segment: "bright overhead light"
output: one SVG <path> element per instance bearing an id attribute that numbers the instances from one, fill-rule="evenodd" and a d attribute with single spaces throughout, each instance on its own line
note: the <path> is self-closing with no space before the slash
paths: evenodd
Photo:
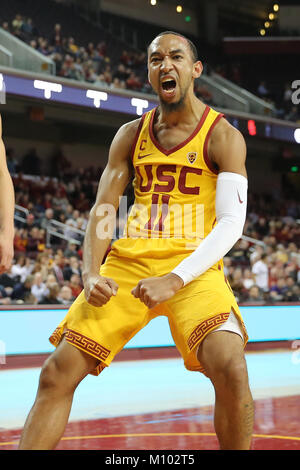
<path id="1" fill-rule="evenodd" d="M 179 14 L 180 13 L 182 12 L 182 6 L 181 5 L 177 5 L 176 10 Z"/>
<path id="2" fill-rule="evenodd" d="M 264 24 L 265 27 L 268 28 L 270 27 L 270 24 L 267 20 Z"/>
<path id="3" fill-rule="evenodd" d="M 273 7 L 273 9 L 276 13 L 279 9 L 279 5 L 278 4 L 274 4 Z"/>
<path id="4" fill-rule="evenodd" d="M 272 13 L 269 14 L 269 19 L 272 20 L 275 18 L 275 15 Z"/>
<path id="5" fill-rule="evenodd" d="M 157 1 L 155 0 L 150 0 L 151 5 L 154 6 L 156 5 Z"/>
<path id="6" fill-rule="evenodd" d="M 265 29 L 261 29 L 260 31 L 260 35 L 263 36 L 264 36 L 266 32 Z"/>

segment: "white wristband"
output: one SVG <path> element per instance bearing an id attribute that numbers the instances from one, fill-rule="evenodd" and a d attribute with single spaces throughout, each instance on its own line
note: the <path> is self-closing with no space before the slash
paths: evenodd
<path id="1" fill-rule="evenodd" d="M 216 200 L 215 207 L 217 224 L 196 249 L 193 253 L 183 260 L 172 272 L 182 278 L 185 285 L 202 274 L 225 256 L 232 247 L 238 240 L 241 237 L 246 217 L 247 201 L 247 194 L 248 182 L 246 177 L 236 173 L 227 172 L 223 172 L 218 175 L 216 190 Z"/>

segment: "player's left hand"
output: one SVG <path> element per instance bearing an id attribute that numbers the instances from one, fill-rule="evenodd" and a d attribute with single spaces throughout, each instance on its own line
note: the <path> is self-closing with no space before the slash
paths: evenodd
<path id="1" fill-rule="evenodd" d="M 0 274 L 1 274 L 9 270 L 11 266 L 14 252 L 13 243 L 13 238 L 12 236 L 8 236 L 0 232 Z"/>
<path id="2" fill-rule="evenodd" d="M 174 296 L 177 291 L 183 286 L 183 281 L 180 277 L 172 273 L 159 277 L 153 277 L 144 279 L 140 281 L 137 285 L 131 292 L 134 297 L 138 298 L 149 308 L 153 308 L 159 304 L 169 299 Z"/>

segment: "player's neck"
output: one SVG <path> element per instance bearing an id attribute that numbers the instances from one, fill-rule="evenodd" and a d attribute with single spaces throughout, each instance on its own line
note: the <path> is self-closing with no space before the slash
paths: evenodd
<path id="1" fill-rule="evenodd" d="M 180 108 L 175 110 L 169 110 L 168 108 L 161 105 L 159 107 L 159 113 L 158 122 L 163 123 L 168 127 L 172 127 L 178 124 L 185 124 L 189 125 L 199 121 L 206 107 L 207 106 L 203 103 L 193 94 L 192 96 L 187 96 L 184 102 Z"/>

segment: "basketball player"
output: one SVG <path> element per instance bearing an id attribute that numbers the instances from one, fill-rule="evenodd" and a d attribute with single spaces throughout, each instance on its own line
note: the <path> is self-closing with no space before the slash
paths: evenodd
<path id="1" fill-rule="evenodd" d="M 121 127 L 112 142 L 108 162 L 100 182 L 95 204 L 91 211 L 84 243 L 83 271 L 84 289 L 49 339 L 57 348 L 42 367 L 37 398 L 24 426 L 19 449 L 54 449 L 63 434 L 68 418 L 75 388 L 88 373 L 98 375 L 133 336 L 157 315 L 166 315 L 176 345 L 188 370 L 204 372 L 215 388 L 215 427 L 221 449 L 250 449 L 253 421 L 253 402 L 249 388 L 244 348 L 248 338 L 237 303 L 224 275 L 222 258 L 241 236 L 246 216 L 247 178 L 245 166 L 246 150 L 243 137 L 222 115 L 204 104 L 194 94 L 194 80 L 201 75 L 202 67 L 193 44 L 177 33 L 165 32 L 154 39 L 148 50 L 149 81 L 159 98 L 159 106 L 142 117 Z M 125 236 L 114 243 L 105 263 L 101 264 L 111 239 L 101 237 L 101 225 L 109 219 L 102 206 L 118 208 L 119 200 L 130 179 L 132 170 L 134 174 L 135 203 L 128 217 Z M 180 214 L 185 208 L 191 221 L 183 232 Z"/>
<path id="2" fill-rule="evenodd" d="M 15 201 L 13 183 L 7 167 L 5 149 L 2 137 L 2 126 L 1 115 L 0 118 L 0 275 L 10 268 L 13 259 L 14 221 L 14 209 Z"/>

